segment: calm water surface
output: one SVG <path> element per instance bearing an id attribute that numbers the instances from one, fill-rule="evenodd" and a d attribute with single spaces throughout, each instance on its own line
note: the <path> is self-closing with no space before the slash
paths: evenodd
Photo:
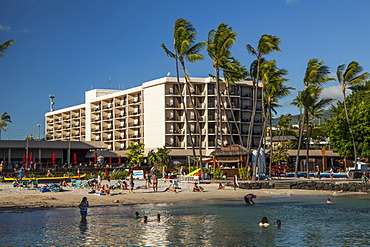
<path id="1" fill-rule="evenodd" d="M 370 246 L 370 239 L 368 235 L 370 228 L 370 196 L 355 196 L 331 197 L 333 204 L 326 204 L 326 197 L 318 196 L 294 196 L 289 197 L 256 198 L 256 206 L 246 206 L 242 200 L 228 201 L 203 201 L 198 204 L 186 205 L 164 204 L 149 204 L 102 207 L 90 207 L 86 223 L 80 223 L 80 216 L 77 208 L 45 210 L 21 213 L 0 213 L 0 246 L 7 246 Z M 135 211 L 148 216 L 149 222 L 145 224 L 132 217 Z M 259 227 L 258 224 L 263 216 L 267 216 L 272 226 L 265 228 Z M 155 217 L 158 212 L 163 216 L 160 222 L 155 222 Z M 282 227 L 278 228 L 274 225 L 277 219 L 282 220 Z"/>

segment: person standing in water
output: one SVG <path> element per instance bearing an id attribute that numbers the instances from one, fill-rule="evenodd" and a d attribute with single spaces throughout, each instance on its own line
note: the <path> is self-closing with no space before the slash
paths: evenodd
<path id="1" fill-rule="evenodd" d="M 83 198 L 80 204 L 79 205 L 80 212 L 81 216 L 81 221 L 86 221 L 87 209 L 88 211 L 89 204 L 87 200 L 87 197 L 83 197 Z"/>

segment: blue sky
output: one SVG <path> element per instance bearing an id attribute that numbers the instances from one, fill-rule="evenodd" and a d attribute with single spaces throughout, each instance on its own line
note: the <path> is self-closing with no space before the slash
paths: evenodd
<path id="1" fill-rule="evenodd" d="M 44 127 L 44 114 L 49 111 L 49 94 L 55 94 L 55 110 L 83 103 L 85 91 L 96 88 L 107 88 L 111 77 L 112 89 L 125 89 L 140 85 L 146 81 L 166 76 L 167 72 L 171 72 L 171 76 L 175 76 L 175 68 L 173 59 L 168 58 L 160 47 L 161 42 L 171 48 L 173 33 L 173 26 L 176 19 L 184 18 L 192 22 L 198 32 L 197 41 L 206 41 L 209 30 L 216 29 L 219 23 L 224 22 L 238 32 L 237 42 L 232 49 L 233 55 L 248 68 L 253 59 L 246 51 L 245 47 L 248 43 L 255 47 L 262 34 L 270 34 L 281 38 L 281 52 L 272 53 L 266 59 L 276 59 L 278 67 L 289 70 L 290 86 L 302 90 L 302 81 L 308 60 L 314 58 L 322 59 L 334 75 L 339 64 L 347 64 L 354 60 L 359 62 L 366 71 L 370 71 L 370 1 L 364 0 L 243 0 L 237 1 L 211 0 L 189 0 L 185 1 L 165 0 L 54 0 L 0 0 L 0 43 L 15 38 L 15 42 L 0 60 L 1 113 L 7 111 L 13 120 L 7 132 L 2 132 L 2 139 L 24 140 L 27 135 L 33 134 L 37 124 L 41 124 L 42 136 Z M 206 77 L 213 72 L 212 64 L 204 49 L 205 60 L 187 66 L 191 77 Z M 289 104 L 298 92 L 292 92 L 291 96 L 280 102 L 284 106 L 278 110 L 279 115 L 288 113 L 297 114 L 298 110 Z M 337 82 L 333 81 L 326 85 L 325 96 L 336 97 L 340 93 Z"/>

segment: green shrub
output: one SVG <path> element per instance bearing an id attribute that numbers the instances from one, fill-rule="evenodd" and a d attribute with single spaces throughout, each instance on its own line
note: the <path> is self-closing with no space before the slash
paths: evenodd
<path id="1" fill-rule="evenodd" d="M 247 168 L 245 167 L 237 169 L 239 170 L 239 175 L 243 178 L 247 178 Z"/>
<path id="2" fill-rule="evenodd" d="M 225 173 L 225 172 L 221 170 L 216 168 L 213 173 L 213 177 L 216 178 L 222 178 L 222 177 Z"/>
<path id="3" fill-rule="evenodd" d="M 127 171 L 114 171 L 116 172 L 111 172 L 110 174 L 110 178 L 114 180 L 122 180 L 126 179 L 127 176 L 129 176 L 129 172 Z M 105 177 L 105 174 L 104 175 Z"/>

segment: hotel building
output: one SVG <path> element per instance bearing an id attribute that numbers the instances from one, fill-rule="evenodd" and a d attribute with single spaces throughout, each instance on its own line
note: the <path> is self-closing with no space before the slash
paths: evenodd
<path id="1" fill-rule="evenodd" d="M 45 127 L 46 139 L 50 141 L 98 141 L 103 142 L 106 149 L 119 153 L 127 148 L 131 142 L 143 142 L 147 151 L 166 145 L 172 149 L 171 155 L 192 155 L 191 137 L 196 147 L 202 147 L 206 156 L 216 148 L 216 136 L 217 102 L 215 81 L 211 78 L 191 78 L 192 87 L 190 92 L 193 97 L 194 106 L 192 105 L 189 96 L 186 92 L 184 78 L 180 78 L 180 91 L 175 77 L 165 77 L 143 83 L 140 87 L 123 90 L 96 89 L 85 92 L 85 103 L 67 108 L 51 111 L 45 114 Z M 246 81 L 229 86 L 229 95 L 224 83 L 220 85 L 221 91 L 222 144 L 226 146 L 233 143 L 246 145 L 251 114 L 252 104 L 252 82 Z M 262 128 L 262 114 L 261 101 L 258 100 L 252 140 L 254 147 L 258 144 Z M 186 107 L 188 121 L 186 121 L 184 106 Z M 198 110 L 198 118 L 194 113 L 194 107 Z M 200 130 L 197 125 L 196 118 L 199 122 Z M 240 144 L 240 135 L 243 142 Z"/>

